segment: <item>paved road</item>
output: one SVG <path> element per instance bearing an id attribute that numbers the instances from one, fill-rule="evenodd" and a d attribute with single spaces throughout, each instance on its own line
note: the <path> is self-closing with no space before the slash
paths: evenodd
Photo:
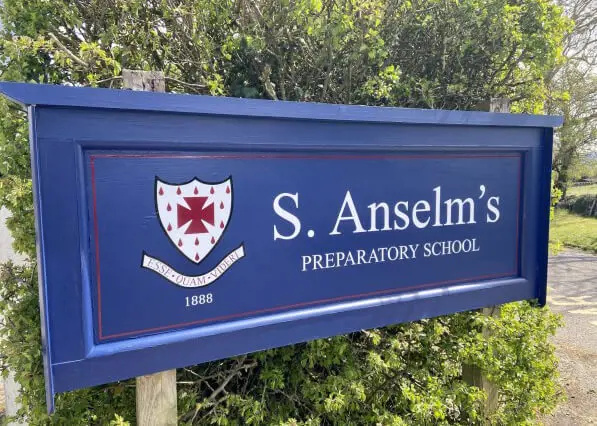
<path id="1" fill-rule="evenodd" d="M 548 303 L 552 310 L 563 315 L 566 326 L 559 330 L 554 340 L 560 362 L 559 368 L 561 376 L 560 380 L 566 391 L 569 400 L 562 404 L 553 415 L 545 419 L 546 424 L 552 426 L 568 426 L 597 425 L 597 256 L 575 250 L 567 249 L 549 260 Z"/>

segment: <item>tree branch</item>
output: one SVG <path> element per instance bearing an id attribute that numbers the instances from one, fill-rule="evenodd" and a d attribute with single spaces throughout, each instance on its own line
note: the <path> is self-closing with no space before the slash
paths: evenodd
<path id="1" fill-rule="evenodd" d="M 207 86 L 203 84 L 194 83 L 190 83 L 176 79 L 177 78 L 165 76 L 165 80 L 167 81 L 179 84 L 196 90 L 199 89 L 203 90 L 207 89 Z"/>
<path id="2" fill-rule="evenodd" d="M 97 84 L 101 84 L 110 82 L 123 79 L 122 78 L 122 76 L 114 76 L 112 77 L 96 81 Z"/>
<path id="3" fill-rule="evenodd" d="M 238 362 L 237 366 L 224 380 L 212 393 L 207 400 L 210 402 L 214 401 L 218 394 L 222 392 L 230 381 L 243 370 L 248 370 L 246 369 L 252 368 L 258 365 L 256 361 L 250 364 L 244 365 L 245 361 L 247 357 L 246 355 Z"/>
<path id="4" fill-rule="evenodd" d="M 86 62 L 77 56 L 64 45 L 53 33 L 49 32 L 48 34 L 52 41 L 57 44 L 58 47 L 66 53 L 68 57 L 80 65 L 87 67 L 89 66 Z"/>

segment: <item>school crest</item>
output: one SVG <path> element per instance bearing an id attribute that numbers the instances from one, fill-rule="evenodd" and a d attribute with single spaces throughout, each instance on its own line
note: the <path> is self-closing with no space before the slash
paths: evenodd
<path id="1" fill-rule="evenodd" d="M 220 240 L 226 230 L 232 211 L 232 178 L 213 184 L 202 182 L 196 178 L 184 184 L 172 184 L 164 182 L 156 178 L 155 193 L 157 212 L 161 225 L 166 234 L 175 247 L 191 261 L 198 264 L 205 259 Z"/>
<path id="2" fill-rule="evenodd" d="M 155 184 L 155 199 L 156 211 L 161 227 L 169 240 L 180 253 L 193 263 L 199 265 L 212 251 L 225 234 L 233 211 L 233 186 L 231 177 L 221 182 L 213 183 L 204 182 L 196 178 L 183 183 L 174 183 L 166 182 L 156 177 Z M 201 287 L 214 282 L 238 260 L 245 256 L 244 248 L 242 244 L 222 258 L 217 266 L 210 271 L 199 275 L 188 275 L 177 271 L 162 261 L 143 253 L 142 267 L 152 270 L 173 283 L 183 287 Z"/>

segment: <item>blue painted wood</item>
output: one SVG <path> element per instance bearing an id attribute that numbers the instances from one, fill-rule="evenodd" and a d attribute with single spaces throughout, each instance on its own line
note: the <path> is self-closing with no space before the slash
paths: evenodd
<path id="1" fill-rule="evenodd" d="M 54 396 L 55 390 L 52 354 L 52 333 L 49 320 L 50 314 L 48 303 L 48 280 L 46 263 L 47 259 L 45 249 L 44 235 L 43 231 L 45 227 L 43 221 L 44 216 L 41 204 L 41 187 L 36 183 L 33 186 L 36 244 L 36 248 L 38 264 L 38 273 L 41 331 L 42 351 L 44 370 L 47 408 L 49 412 L 54 412 Z M 36 122 L 37 114 L 34 106 L 28 106 L 30 149 L 31 153 L 37 152 L 38 148 L 37 127 Z M 32 181 L 39 182 L 40 157 L 32 154 L 31 159 Z"/>
<path id="2" fill-rule="evenodd" d="M 124 341 L 96 346 L 87 359 L 67 364 L 54 365 L 56 391 L 61 392 L 170 369 L 175 365 L 171 360 L 176 359 L 178 367 L 197 364 L 197 356 L 206 361 L 287 345 L 291 335 L 293 344 L 330 336 L 330 330 L 334 330 L 334 335 L 383 326 L 389 324 L 412 321 L 486 306 L 533 298 L 535 294 L 532 286 L 523 278 L 457 286 L 447 289 L 419 292 L 371 300 L 369 308 L 361 308 L 357 303 L 351 302 L 351 306 L 344 311 L 326 315 L 316 315 L 302 314 L 299 319 L 294 316 L 273 317 L 266 323 L 255 322 L 236 324 L 232 327 L 215 326 L 186 330 L 178 333 L 158 334 L 139 341 Z M 115 362 L 105 362 L 109 355 Z M 284 326 L 275 323 L 276 319 L 283 322 Z"/>
<path id="3" fill-rule="evenodd" d="M 560 117 L 322 105 L 1 83 L 0 92 L 30 107 L 31 142 L 48 406 L 52 408 L 54 393 L 308 340 L 534 297 L 545 303 L 548 215 L 552 127 L 561 123 Z M 425 247 L 441 241 L 474 241 L 479 251 L 425 257 Z M 394 247 L 401 260 L 389 260 L 389 248 L 380 262 L 380 248 Z M 499 221 L 489 206 L 489 197 L 499 197 Z M 463 213 L 456 204 L 448 221 L 446 200 L 463 202 Z M 213 302 L 187 306 L 194 297 L 209 296 Z M 338 267 L 338 253 L 358 259 Z M 191 288 L 177 286 L 206 283 L 211 274 L 218 279 L 206 286 Z M 279 204 L 287 213 L 273 209 L 277 195 L 283 194 Z M 295 216 L 303 226 L 293 238 Z M 358 250 L 366 250 L 368 262 L 359 260 Z M 422 212 L 412 213 L 416 202 Z"/>
<path id="4" fill-rule="evenodd" d="M 543 282 L 547 282 L 548 267 L 549 235 L 544 231 L 549 229 L 551 201 L 551 168 L 553 145 L 553 130 L 543 129 L 543 138 L 545 142 L 541 148 L 539 154 L 541 158 L 538 165 L 540 169 L 538 172 L 539 186 L 538 191 L 540 192 L 538 204 L 538 226 L 540 230 L 537 245 L 537 258 L 538 256 L 537 269 L 538 281 Z M 540 306 L 545 306 L 547 298 L 547 286 L 543 286 L 539 289 L 538 302 Z"/>
<path id="5" fill-rule="evenodd" d="M 1 82 L 0 91 L 8 97 L 25 105 L 62 106 L 88 108 L 106 108 L 123 110 L 153 111 L 231 116 L 303 119 L 310 119 L 336 121 L 463 125 L 472 124 L 477 125 L 523 127 L 555 127 L 561 125 L 563 121 L 562 117 L 515 114 L 414 109 L 290 102 L 204 96 L 177 95 L 164 93 L 119 91 L 107 89 L 81 88 L 51 85 L 34 85 L 10 82 Z"/>

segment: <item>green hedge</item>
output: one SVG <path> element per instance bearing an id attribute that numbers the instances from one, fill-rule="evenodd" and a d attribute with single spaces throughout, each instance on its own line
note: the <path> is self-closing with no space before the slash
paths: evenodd
<path id="1" fill-rule="evenodd" d="M 567 209 L 569 211 L 582 216 L 593 217 L 597 217 L 597 194 L 588 194 L 590 195 L 569 196 L 562 200 L 558 203 L 558 207 Z"/>
<path id="2" fill-rule="evenodd" d="M 560 324 L 560 319 L 545 308 L 537 308 L 526 302 L 504 305 L 500 318 L 486 317 L 475 311 L 310 342 L 179 370 L 178 401 L 181 424 L 248 424 L 313 425 L 380 424 L 387 425 L 462 424 L 517 424 L 532 423 L 538 413 L 550 412 L 559 398 L 554 350 L 548 339 Z M 16 379 L 22 386 L 22 412 L 32 424 L 82 425 L 135 422 L 134 381 L 127 381 L 58 395 L 56 414 L 49 418 L 45 411 L 40 344 L 36 273 L 35 269 L 7 264 L 0 269 L 0 311 L 8 323 L 2 328 L 0 347 L 3 365 L 9 365 L 16 373 Z M 487 418 L 483 414 L 484 393 L 461 380 L 463 365 L 478 366 L 499 388 L 498 410 Z M 214 389 L 231 376 L 225 392 L 212 397 Z"/>

